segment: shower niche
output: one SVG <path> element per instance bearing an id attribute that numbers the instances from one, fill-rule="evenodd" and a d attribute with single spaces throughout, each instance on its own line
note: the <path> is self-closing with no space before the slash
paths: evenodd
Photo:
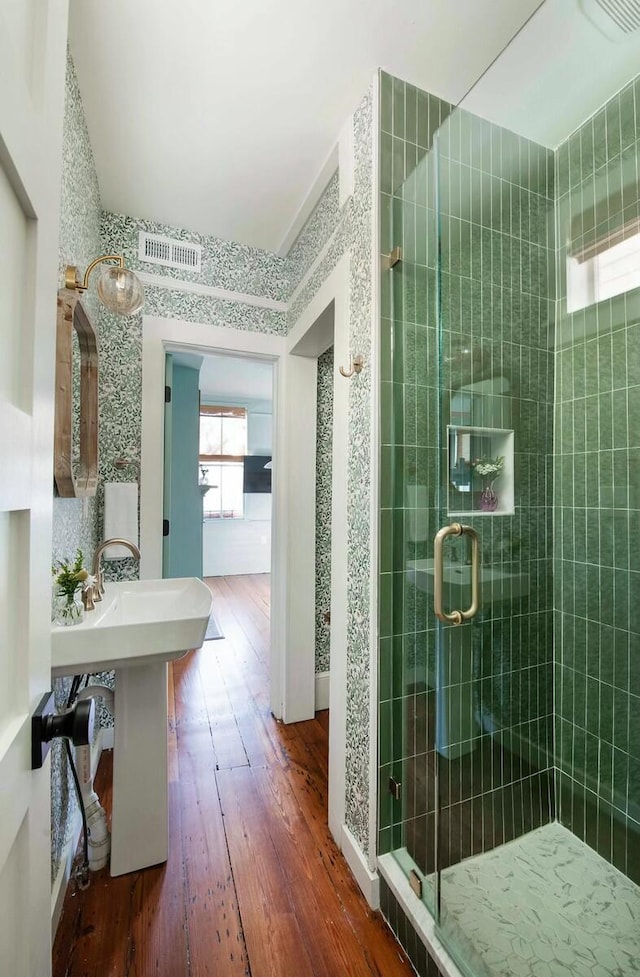
<path id="1" fill-rule="evenodd" d="M 447 516 L 465 516 L 514 515 L 514 431 L 510 429 L 449 425 L 447 429 L 447 470 L 448 474 L 447 495 Z"/>

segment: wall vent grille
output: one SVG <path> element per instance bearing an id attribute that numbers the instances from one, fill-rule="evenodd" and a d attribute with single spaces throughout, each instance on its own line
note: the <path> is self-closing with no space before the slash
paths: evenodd
<path id="1" fill-rule="evenodd" d="M 586 14 L 595 26 L 599 28 L 605 35 L 614 40 L 621 40 L 625 37 L 640 30 L 640 0 L 582 0 L 582 6 Z"/>
<path id="2" fill-rule="evenodd" d="M 201 272 L 202 258 L 202 246 L 187 241 L 169 238 L 145 232 L 139 232 L 139 260 L 144 262 L 157 264 L 182 270 L 188 270 L 197 273 Z"/>

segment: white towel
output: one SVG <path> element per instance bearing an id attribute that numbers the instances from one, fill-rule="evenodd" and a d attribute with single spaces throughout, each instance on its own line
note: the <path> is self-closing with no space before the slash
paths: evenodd
<path id="1" fill-rule="evenodd" d="M 124 538 L 138 545 L 139 534 L 138 521 L 138 482 L 128 482 L 126 483 L 105 483 L 104 532 L 104 539 L 117 537 Z M 104 553 L 104 559 L 111 560 L 132 557 L 131 551 L 120 545 L 115 545 L 108 548 Z"/>

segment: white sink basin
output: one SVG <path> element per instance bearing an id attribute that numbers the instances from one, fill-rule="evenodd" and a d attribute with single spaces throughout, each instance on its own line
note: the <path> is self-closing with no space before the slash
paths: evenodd
<path id="1" fill-rule="evenodd" d="M 208 587 L 197 577 L 107 583 L 103 601 L 96 604 L 95 610 L 86 613 L 82 624 L 70 627 L 52 626 L 52 673 L 54 677 L 138 666 L 180 658 L 189 650 L 202 645 L 212 605 L 212 596 Z"/>
<path id="2" fill-rule="evenodd" d="M 480 566 L 481 602 L 487 604 L 513 599 L 528 594 L 530 587 L 529 575 L 522 573 L 511 573 L 503 571 L 497 567 Z M 443 581 L 446 599 L 446 605 L 449 610 L 459 606 L 460 601 L 469 604 L 471 589 L 471 566 L 448 562 L 443 567 Z M 428 594 L 434 594 L 434 563 L 433 558 L 407 562 L 407 578 L 419 589 Z"/>

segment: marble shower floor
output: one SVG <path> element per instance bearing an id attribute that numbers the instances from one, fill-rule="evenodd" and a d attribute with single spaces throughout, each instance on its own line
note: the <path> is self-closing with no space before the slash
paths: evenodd
<path id="1" fill-rule="evenodd" d="M 442 872 L 442 930 L 467 962 L 474 977 L 635 977 L 640 974 L 640 888 L 560 824 L 554 823 L 543 826 L 495 850 L 469 859 Z"/>

